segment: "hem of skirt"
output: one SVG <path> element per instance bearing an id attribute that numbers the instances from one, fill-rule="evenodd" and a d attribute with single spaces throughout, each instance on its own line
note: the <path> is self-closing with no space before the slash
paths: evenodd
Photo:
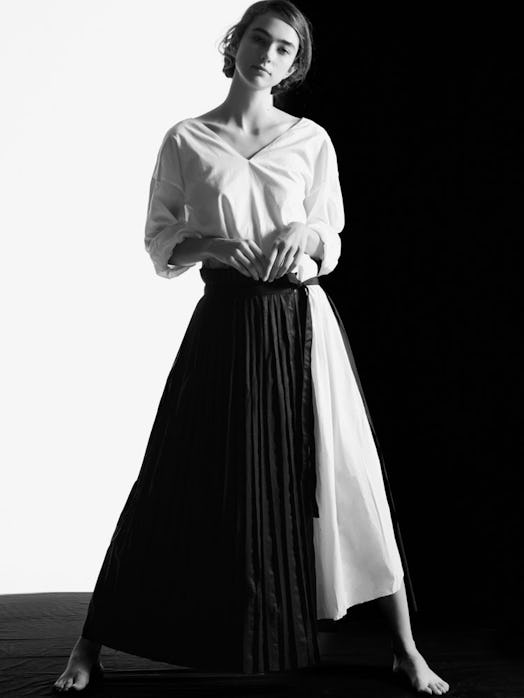
<path id="1" fill-rule="evenodd" d="M 264 668 L 261 672 L 259 667 L 255 670 L 249 671 L 234 663 L 226 660 L 201 658 L 196 660 L 189 656 L 184 656 L 183 652 L 176 652 L 179 658 L 159 652 L 143 650 L 135 645 L 127 644 L 118 640 L 111 640 L 110 638 L 82 632 L 82 636 L 91 641 L 96 642 L 103 646 L 135 656 L 165 663 L 184 669 L 188 669 L 196 671 L 238 674 L 249 676 L 263 675 L 271 673 L 278 673 L 319 666 L 321 662 L 320 658 L 304 662 L 299 661 L 295 664 L 284 665 L 278 668 Z"/>
<path id="2" fill-rule="evenodd" d="M 357 600 L 352 600 L 343 612 L 329 615 L 318 616 L 316 620 L 331 620 L 338 621 L 345 617 L 350 609 L 355 606 L 380 598 L 391 595 L 398 592 L 402 585 L 405 576 L 404 575 L 396 582 L 395 582 L 392 589 L 387 591 L 381 590 L 377 590 Z"/>

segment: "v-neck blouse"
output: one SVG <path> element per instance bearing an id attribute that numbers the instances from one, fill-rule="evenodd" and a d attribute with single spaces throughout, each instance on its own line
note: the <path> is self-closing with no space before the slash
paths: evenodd
<path id="1" fill-rule="evenodd" d="M 232 145 L 199 119 L 187 117 L 169 128 L 162 139 L 151 179 L 145 229 L 145 247 L 159 276 L 170 278 L 180 275 L 195 264 L 180 266 L 167 263 L 175 247 L 186 238 L 218 237 L 254 240 L 268 257 L 275 237 L 286 226 L 293 222 L 301 222 L 317 231 L 322 242 L 323 251 L 320 267 L 305 253 L 301 264 L 292 269 L 301 280 L 309 276 L 329 274 L 336 266 L 341 252 L 340 235 L 346 223 L 335 148 L 326 129 L 307 117 L 302 117 L 249 157 L 244 156 Z"/>
<path id="2" fill-rule="evenodd" d="M 216 138 L 240 157 L 250 162 L 260 153 L 271 146 L 275 142 L 300 124 L 304 119 L 304 117 L 300 117 L 300 119 L 296 122 L 260 148 L 250 156 L 246 156 L 240 153 L 233 145 L 228 142 L 219 134 L 214 131 L 204 122 L 197 119 L 191 120 L 204 127 L 206 130 L 215 135 Z"/>

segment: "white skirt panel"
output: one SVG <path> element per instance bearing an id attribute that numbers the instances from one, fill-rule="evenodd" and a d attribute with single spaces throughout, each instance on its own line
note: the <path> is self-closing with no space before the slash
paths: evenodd
<path id="1" fill-rule="evenodd" d="M 379 458 L 366 412 L 337 321 L 325 292 L 320 285 L 308 286 L 313 331 L 311 361 L 315 423 L 316 474 L 317 482 L 316 495 L 320 518 L 314 518 L 314 537 L 317 583 L 317 617 L 337 620 L 343 617 L 351 606 L 394 593 L 400 589 L 404 574 L 402 563 L 396 541 Z"/>

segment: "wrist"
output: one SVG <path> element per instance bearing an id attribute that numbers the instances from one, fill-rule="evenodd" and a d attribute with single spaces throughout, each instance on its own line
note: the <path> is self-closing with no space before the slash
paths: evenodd
<path id="1" fill-rule="evenodd" d="M 323 243 L 317 231 L 311 228 L 308 228 L 308 236 L 306 248 L 306 252 L 311 258 L 321 260 L 323 256 Z"/>
<path id="2" fill-rule="evenodd" d="M 191 266 L 198 262 L 214 257 L 214 248 L 212 244 L 216 238 L 211 238 L 198 233 L 193 236 L 190 236 L 177 244 L 174 248 L 168 263 L 174 266 Z"/>
<path id="3" fill-rule="evenodd" d="M 211 259 L 212 260 L 216 260 L 216 240 L 224 238 L 218 237 L 206 237 L 202 239 L 203 244 L 202 253 L 202 259 L 203 261 Z"/>

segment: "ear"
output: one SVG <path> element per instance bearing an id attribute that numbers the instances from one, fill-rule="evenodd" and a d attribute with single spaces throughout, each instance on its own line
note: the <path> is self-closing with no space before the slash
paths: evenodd
<path id="1" fill-rule="evenodd" d="M 230 55 L 231 55 L 235 58 L 238 51 L 238 44 L 234 45 L 230 45 Z"/>

